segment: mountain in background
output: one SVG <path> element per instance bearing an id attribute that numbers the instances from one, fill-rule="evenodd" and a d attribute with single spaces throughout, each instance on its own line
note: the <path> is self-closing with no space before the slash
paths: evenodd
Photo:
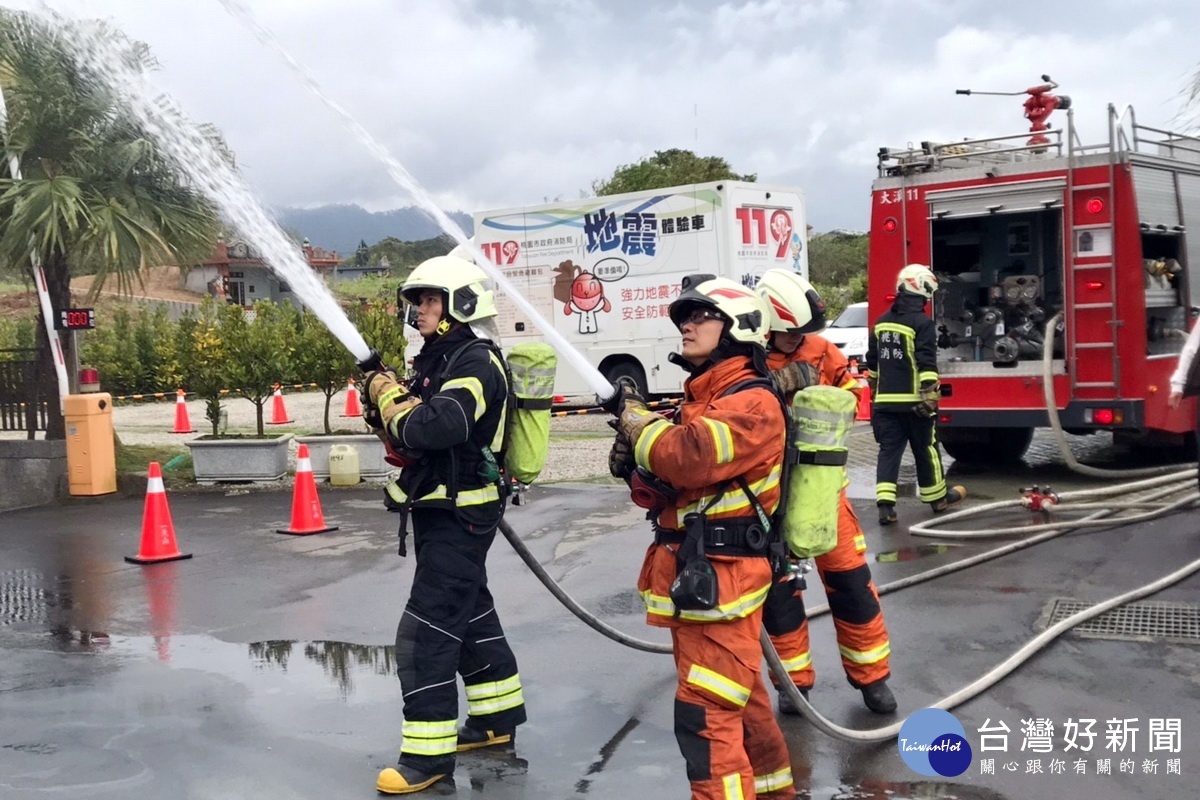
<path id="1" fill-rule="evenodd" d="M 352 257 L 361 240 L 373 244 L 389 237 L 402 241 L 424 240 L 436 237 L 443 233 L 439 227 L 426 213 L 414 205 L 383 212 L 369 212 L 356 205 L 336 204 L 307 209 L 285 207 L 276 211 L 277 222 L 285 229 L 308 239 L 312 245 L 337 252 L 342 257 Z M 472 234 L 472 216 L 460 211 L 445 213 L 459 224 L 468 235 Z"/>

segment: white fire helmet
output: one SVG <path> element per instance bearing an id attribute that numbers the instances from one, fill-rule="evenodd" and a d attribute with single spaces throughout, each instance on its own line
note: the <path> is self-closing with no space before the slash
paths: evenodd
<path id="1" fill-rule="evenodd" d="M 938 288 L 938 280 L 928 266 L 914 263 L 908 265 L 901 270 L 897 279 L 897 291 L 905 291 L 931 299 Z"/>
<path id="2" fill-rule="evenodd" d="M 421 291 L 430 289 L 444 292 L 444 313 L 452 319 L 462 323 L 471 323 L 494 317 L 497 313 L 493 291 L 489 288 L 487 275 L 474 262 L 452 255 L 429 258 L 416 267 L 399 290 L 399 294 L 412 305 L 419 305 Z"/>
<path id="3" fill-rule="evenodd" d="M 669 305 L 669 316 L 678 329 L 691 311 L 697 307 L 708 307 L 717 310 L 728 320 L 725 335 L 734 341 L 764 347 L 769 330 L 769 313 L 765 303 L 755 291 L 733 280 L 708 274 L 694 274 L 683 277 L 680 295 Z"/>
<path id="4" fill-rule="evenodd" d="M 768 305 L 771 331 L 807 334 L 821 330 L 825 326 L 824 303 L 812 285 L 797 272 L 786 269 L 770 269 L 763 274 L 757 286 L 757 292 Z"/>

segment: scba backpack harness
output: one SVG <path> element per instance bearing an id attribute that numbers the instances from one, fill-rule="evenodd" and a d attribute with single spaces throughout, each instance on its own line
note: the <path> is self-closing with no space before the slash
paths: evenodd
<path id="1" fill-rule="evenodd" d="M 655 527 L 658 544 L 677 543 L 678 571 L 669 591 L 677 618 L 681 610 L 711 610 L 717 606 L 719 595 L 718 576 L 706 554 L 705 548 L 719 548 L 718 552 L 728 555 L 763 556 L 769 559 L 776 575 L 787 571 L 787 560 L 777 522 L 778 511 L 774 519 L 765 510 L 743 476 L 720 484 L 713 498 L 698 511 L 684 516 L 684 534 Z M 755 511 L 755 518 L 738 518 L 707 521 L 706 511 L 720 500 L 734 483 L 745 493 Z M 786 404 L 773 382 L 766 378 L 754 378 L 734 385 L 723 393 L 722 397 L 752 388 L 765 388 L 774 396 L 786 412 Z M 787 485 L 781 480 L 781 509 L 783 502 L 782 489 Z"/>
<path id="2" fill-rule="evenodd" d="M 736 384 L 721 396 L 756 387 L 768 388 L 783 406 L 786 425 L 785 454 L 782 468 L 780 501 L 774 514 L 769 516 L 741 475 L 735 480 L 755 509 L 757 520 L 726 520 L 709 524 L 704 513 L 724 495 L 732 481 L 722 484 L 713 500 L 698 512 L 685 516 L 685 534 L 678 553 L 680 568 L 670 593 L 677 610 L 709 610 L 715 607 L 719 596 L 716 573 L 705 554 L 705 545 L 722 547 L 726 553 L 744 552 L 767 555 L 778 578 L 792 571 L 788 556 L 806 560 L 829 552 L 837 545 L 838 517 L 848 453 L 848 439 L 857 409 L 857 400 L 851 392 L 836 387 L 813 385 L 796 392 L 789 407 L 773 382 L 761 377 Z"/>
<path id="3" fill-rule="evenodd" d="M 521 504 L 523 490 L 537 478 L 544 467 L 548 451 L 550 420 L 557 360 L 556 352 L 549 345 L 533 342 L 519 344 L 512 349 L 506 361 L 500 349 L 491 340 L 477 339 L 464 344 L 451 354 L 441 372 L 442 384 L 468 350 L 478 347 L 486 348 L 503 369 L 507 390 L 504 414 L 500 423 L 503 427 L 502 445 L 495 453 L 488 444 L 480 446 L 481 460 L 477 473 L 482 483 L 496 485 L 500 500 L 500 513 L 493 527 L 478 533 L 490 533 L 502 518 L 507 499 L 511 496 L 514 504 Z M 451 448 L 446 498 L 451 501 L 457 518 L 463 522 L 456 500 L 459 493 L 456 452 Z M 407 517 L 415 500 L 410 500 L 400 508 L 392 508 L 401 513 L 399 555 L 406 555 Z M 417 466 L 421 473 L 412 485 L 419 486 L 433 466 L 429 458 Z"/>

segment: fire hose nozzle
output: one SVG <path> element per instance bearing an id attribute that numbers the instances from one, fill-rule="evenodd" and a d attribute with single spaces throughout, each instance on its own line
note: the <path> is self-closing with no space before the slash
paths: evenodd
<path id="1" fill-rule="evenodd" d="M 612 395 L 606 398 L 600 398 L 598 395 L 598 405 L 606 411 L 612 414 L 616 414 L 623 393 L 620 385 L 616 385 Z"/>
<path id="2" fill-rule="evenodd" d="M 371 349 L 368 357 L 361 361 L 357 362 L 358 368 L 364 373 L 379 371 L 387 368 L 383 361 L 382 356 L 378 351 Z"/>

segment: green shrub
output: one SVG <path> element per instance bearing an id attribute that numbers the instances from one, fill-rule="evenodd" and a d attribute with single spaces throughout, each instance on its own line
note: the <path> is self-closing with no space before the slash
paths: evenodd
<path id="1" fill-rule="evenodd" d="M 176 336 L 184 387 L 189 393 L 197 396 L 205 401 L 206 417 L 212 425 L 212 435 L 218 435 L 219 430 L 222 395 L 221 391 L 229 386 L 227 375 L 229 358 L 222 336 L 221 323 L 223 307 L 210 297 L 206 297 L 197 311 L 185 315 L 177 325 Z"/>
<path id="2" fill-rule="evenodd" d="M 173 391 L 180 387 L 182 377 L 176 324 L 169 320 L 164 306 L 118 307 L 110 320 L 101 320 L 95 329 L 87 333 L 80 345 L 80 363 L 97 369 L 106 391 L 119 395 Z"/>
<path id="3" fill-rule="evenodd" d="M 230 390 L 251 401 L 256 407 L 257 436 L 264 436 L 263 408 L 267 400 L 273 396 L 275 385 L 294 374 L 292 354 L 297 327 L 294 318 L 298 312 L 289 304 L 280 305 L 264 300 L 255 303 L 251 313 L 231 304 L 222 309 L 220 334 L 227 352 L 225 373 Z"/>
<path id="4" fill-rule="evenodd" d="M 30 318 L 18 318 L 0 317 L 0 351 L 22 348 L 34 348 L 36 336 L 36 319 Z M 22 355 L 0 352 L 0 360 L 10 360 L 26 357 Z"/>
<path id="5" fill-rule="evenodd" d="M 306 311 L 298 316 L 294 357 L 295 367 L 302 380 L 316 383 L 325 396 L 324 415 L 324 434 L 332 433 L 330 422 L 330 409 L 332 397 L 346 385 L 349 378 L 357 375 L 356 359 L 315 315 Z"/>

